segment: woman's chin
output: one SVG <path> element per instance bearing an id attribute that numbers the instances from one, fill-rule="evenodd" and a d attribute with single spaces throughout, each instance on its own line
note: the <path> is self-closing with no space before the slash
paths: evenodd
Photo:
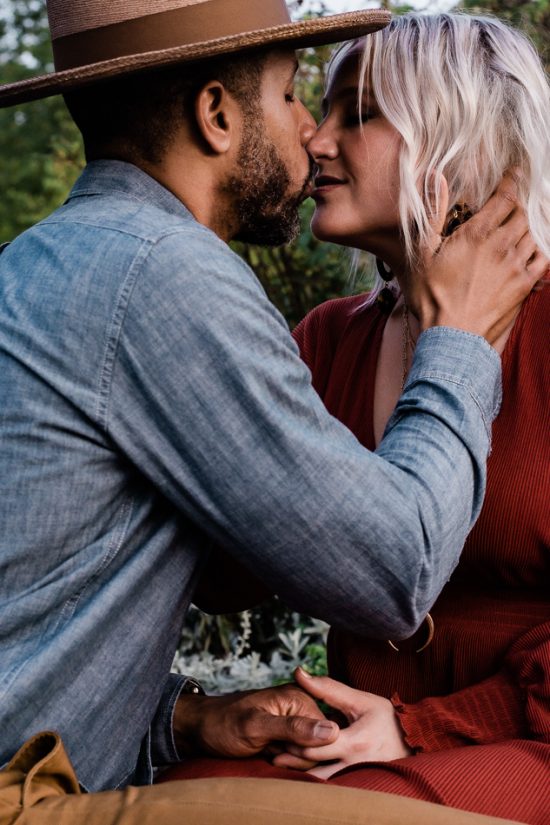
<path id="1" fill-rule="evenodd" d="M 316 210 L 311 221 L 310 227 L 313 234 L 318 240 L 327 242 L 340 243 L 345 243 L 341 238 L 341 232 L 339 232 L 338 226 L 332 221 L 326 219 L 318 215 Z"/>
<path id="2" fill-rule="evenodd" d="M 336 223 L 323 220 L 317 220 L 314 214 L 310 226 L 312 233 L 317 240 L 336 244 L 348 247 L 363 248 L 357 237 L 343 231 Z"/>

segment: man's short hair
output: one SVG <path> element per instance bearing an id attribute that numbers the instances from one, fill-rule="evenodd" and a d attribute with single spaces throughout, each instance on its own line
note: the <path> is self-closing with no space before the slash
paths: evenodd
<path id="1" fill-rule="evenodd" d="M 110 158 L 147 162 L 153 164 L 161 162 L 183 120 L 193 123 L 193 104 L 198 91 L 210 80 L 219 80 L 235 98 L 246 116 L 257 114 L 260 100 L 260 87 L 267 53 L 255 51 L 229 58 L 182 65 L 133 75 L 83 88 L 65 95 L 65 101 L 70 113 L 83 136 L 87 160 Z"/>

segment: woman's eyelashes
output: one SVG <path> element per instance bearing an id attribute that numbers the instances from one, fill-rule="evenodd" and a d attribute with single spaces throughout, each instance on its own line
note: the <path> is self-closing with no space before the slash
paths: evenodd
<path id="1" fill-rule="evenodd" d="M 375 117 L 375 113 L 371 108 L 365 107 L 355 107 L 344 114 L 344 123 L 346 127 L 353 128 L 360 125 L 365 124 Z"/>

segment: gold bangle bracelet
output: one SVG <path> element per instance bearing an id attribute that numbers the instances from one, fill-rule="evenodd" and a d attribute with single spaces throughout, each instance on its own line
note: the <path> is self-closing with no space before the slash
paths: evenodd
<path id="1" fill-rule="evenodd" d="M 435 631 L 435 627 L 434 622 L 430 613 L 426 613 L 425 622 L 427 623 L 428 631 L 428 635 L 426 640 L 424 644 L 414 652 L 419 653 L 425 650 L 431 643 L 433 639 Z M 397 652 L 400 652 L 400 648 L 396 646 L 394 642 L 388 639 L 387 641 L 390 647 Z"/>

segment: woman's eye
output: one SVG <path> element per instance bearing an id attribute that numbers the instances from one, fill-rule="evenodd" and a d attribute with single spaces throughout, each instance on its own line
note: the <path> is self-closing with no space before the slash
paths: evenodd
<path id="1" fill-rule="evenodd" d="M 346 126 L 351 127 L 355 127 L 368 122 L 375 116 L 373 112 L 367 109 L 363 109 L 359 110 L 355 109 L 346 116 Z"/>
<path id="2" fill-rule="evenodd" d="M 285 101 L 289 103 L 290 103 L 294 102 L 295 98 L 295 94 L 293 93 L 287 93 L 285 96 Z"/>

